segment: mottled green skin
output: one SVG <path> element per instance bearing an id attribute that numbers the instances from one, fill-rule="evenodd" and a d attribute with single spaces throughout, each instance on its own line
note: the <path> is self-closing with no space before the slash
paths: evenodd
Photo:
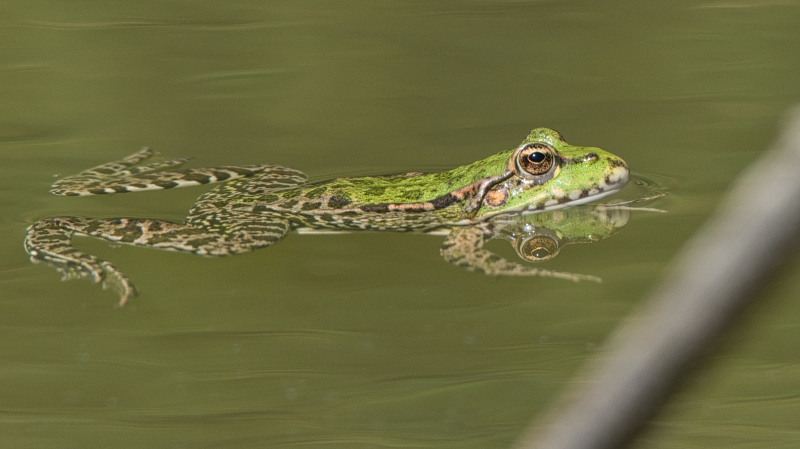
<path id="1" fill-rule="evenodd" d="M 507 165 L 509 152 L 502 152 L 480 161 L 444 172 L 425 174 L 347 178 L 342 178 L 311 184 L 298 189 L 294 192 L 285 192 L 281 196 L 285 198 L 297 195 L 313 201 L 323 196 L 339 195 L 351 201 L 349 208 L 356 208 L 364 205 L 413 203 L 431 201 L 436 198 L 503 171 Z M 266 200 L 262 196 L 259 201 Z"/>
<path id="2" fill-rule="evenodd" d="M 541 224 L 530 220 L 517 223 L 506 218 L 582 204 L 616 192 L 628 181 L 629 171 L 623 160 L 598 148 L 569 145 L 557 131 L 537 127 L 517 148 L 503 151 L 479 161 L 440 173 L 342 178 L 308 184 L 306 174 L 292 168 L 269 165 L 229 166 L 171 171 L 163 170 L 181 165 L 186 159 L 151 161 L 155 153 L 147 148 L 120 160 L 113 161 L 58 180 L 50 191 L 57 195 L 78 196 L 165 189 L 227 181 L 199 198 L 182 224 L 160 219 L 59 217 L 43 219 L 28 227 L 24 245 L 32 260 L 47 262 L 68 278 L 88 277 L 114 287 L 120 294 L 120 305 L 137 293 L 133 283 L 112 264 L 72 247 L 73 234 L 89 235 L 114 242 L 188 252 L 205 256 L 222 256 L 243 253 L 275 244 L 292 229 L 410 231 L 445 231 L 447 235 L 441 251 L 442 257 L 453 264 L 492 275 L 556 277 L 575 281 L 594 277 L 543 270 L 510 262 L 482 248 L 485 241 L 498 236 L 510 240 L 524 260 L 541 260 L 539 254 L 555 255 L 561 245 L 594 235 L 596 240 L 609 232 L 556 214 L 541 217 Z M 607 229 L 617 229 L 613 223 Z"/>
<path id="3" fill-rule="evenodd" d="M 576 202 L 582 203 L 601 193 L 618 190 L 628 181 L 628 169 L 622 159 L 599 148 L 569 145 L 558 132 L 545 128 L 537 128 L 530 133 L 520 146 L 537 142 L 547 143 L 558 151 L 559 164 L 552 179 L 540 185 L 528 182 L 517 174 L 493 186 L 488 192 L 507 196 L 506 203 L 493 205 L 483 200 L 477 209 L 469 210 L 466 206 L 475 197 L 469 195 L 444 207 L 427 210 L 380 210 L 380 206 L 392 205 L 397 206 L 432 202 L 450 193 L 508 171 L 510 162 L 517 149 L 506 150 L 479 161 L 443 172 L 427 174 L 414 173 L 394 176 L 343 178 L 309 184 L 283 191 L 254 196 L 235 195 L 232 191 L 247 181 L 235 181 L 209 194 L 209 199 L 217 201 L 223 198 L 232 203 L 254 204 L 257 211 L 287 218 L 297 227 L 341 229 L 418 230 L 444 225 L 477 223 L 497 214 L 512 211 L 541 211 L 564 207 Z M 584 161 L 588 155 L 594 155 L 593 160 Z"/>

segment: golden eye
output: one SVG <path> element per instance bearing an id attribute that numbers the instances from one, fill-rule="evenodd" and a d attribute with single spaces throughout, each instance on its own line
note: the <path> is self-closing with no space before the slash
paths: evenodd
<path id="1" fill-rule="evenodd" d="M 519 152 L 517 156 L 517 166 L 518 170 L 532 176 L 538 176 L 548 173 L 554 165 L 554 151 L 550 146 L 542 143 L 533 143 L 524 146 Z"/>
<path id="2" fill-rule="evenodd" d="M 536 236 L 531 238 L 519 241 L 516 248 L 518 255 L 525 260 L 531 262 L 539 262 L 551 259 L 557 255 L 560 250 L 559 245 L 553 238 L 546 236 Z"/>

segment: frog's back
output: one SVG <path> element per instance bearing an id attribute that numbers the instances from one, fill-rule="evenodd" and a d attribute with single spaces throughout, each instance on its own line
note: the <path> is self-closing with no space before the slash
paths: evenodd
<path id="1" fill-rule="evenodd" d="M 399 175 L 341 178 L 313 183 L 301 187 L 269 192 L 253 197 L 243 197 L 231 198 L 233 203 L 251 203 L 255 213 L 279 215 L 288 218 L 295 228 L 304 227 L 343 230 L 387 230 L 402 231 L 425 230 L 461 220 L 463 214 L 457 201 L 452 201 L 443 207 L 432 206 L 437 199 L 447 195 L 452 184 L 458 185 L 456 180 L 447 177 L 446 173 L 425 174 L 417 173 L 408 173 Z"/>

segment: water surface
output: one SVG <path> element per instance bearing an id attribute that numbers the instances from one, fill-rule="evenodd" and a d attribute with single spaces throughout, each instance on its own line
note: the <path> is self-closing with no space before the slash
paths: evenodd
<path id="1" fill-rule="evenodd" d="M 712 1 L 633 2 L 467 1 L 361 1 L 190 2 L 10 1 L 0 6 L 0 441 L 4 447 L 216 447 L 467 448 L 504 447 L 567 386 L 570 378 L 658 280 L 681 245 L 713 211 L 728 184 L 772 143 L 783 110 L 800 99 L 800 2 Z M 51 268 L 29 264 L 21 244 L 27 224 L 55 215 L 124 216 L 181 220 L 203 188 L 86 198 L 52 197 L 46 190 L 55 177 L 115 159 L 149 145 L 171 156 L 193 156 L 195 166 L 268 163 L 297 167 L 316 179 L 335 176 L 451 168 L 514 146 L 537 125 L 558 129 L 573 144 L 598 146 L 624 157 L 636 174 L 669 184 L 669 195 L 652 205 L 669 213 L 634 213 L 628 227 L 601 243 L 570 246 L 543 267 L 600 276 L 605 282 L 576 284 L 550 279 L 498 279 L 460 270 L 439 259 L 440 237 L 404 234 L 291 235 L 275 247 L 236 257 L 209 259 L 76 238 L 78 248 L 112 261 L 136 282 L 143 294 L 123 309 L 114 308 L 115 295 L 85 281 L 62 282 Z M 635 444 L 650 448 L 796 447 L 800 440 L 800 357 L 796 334 L 800 326 L 800 260 L 794 258 Z M 510 248 L 500 242 L 490 248 L 511 257 Z"/>

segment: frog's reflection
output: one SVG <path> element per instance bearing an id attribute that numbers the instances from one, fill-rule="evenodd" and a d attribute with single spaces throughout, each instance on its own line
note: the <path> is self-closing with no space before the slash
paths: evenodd
<path id="1" fill-rule="evenodd" d="M 600 282 L 599 277 L 547 270 L 507 260 L 483 248 L 484 244 L 491 239 L 503 239 L 509 241 L 519 257 L 528 262 L 543 262 L 556 257 L 565 245 L 576 243 L 588 243 L 600 241 L 612 235 L 627 225 L 630 219 L 631 208 L 621 205 L 596 205 L 594 206 L 582 206 L 530 215 L 512 214 L 499 215 L 479 226 L 456 228 L 450 231 L 441 250 L 442 257 L 452 263 L 470 270 L 481 271 L 489 275 L 534 276 L 552 277 L 575 281 L 586 280 Z"/>

